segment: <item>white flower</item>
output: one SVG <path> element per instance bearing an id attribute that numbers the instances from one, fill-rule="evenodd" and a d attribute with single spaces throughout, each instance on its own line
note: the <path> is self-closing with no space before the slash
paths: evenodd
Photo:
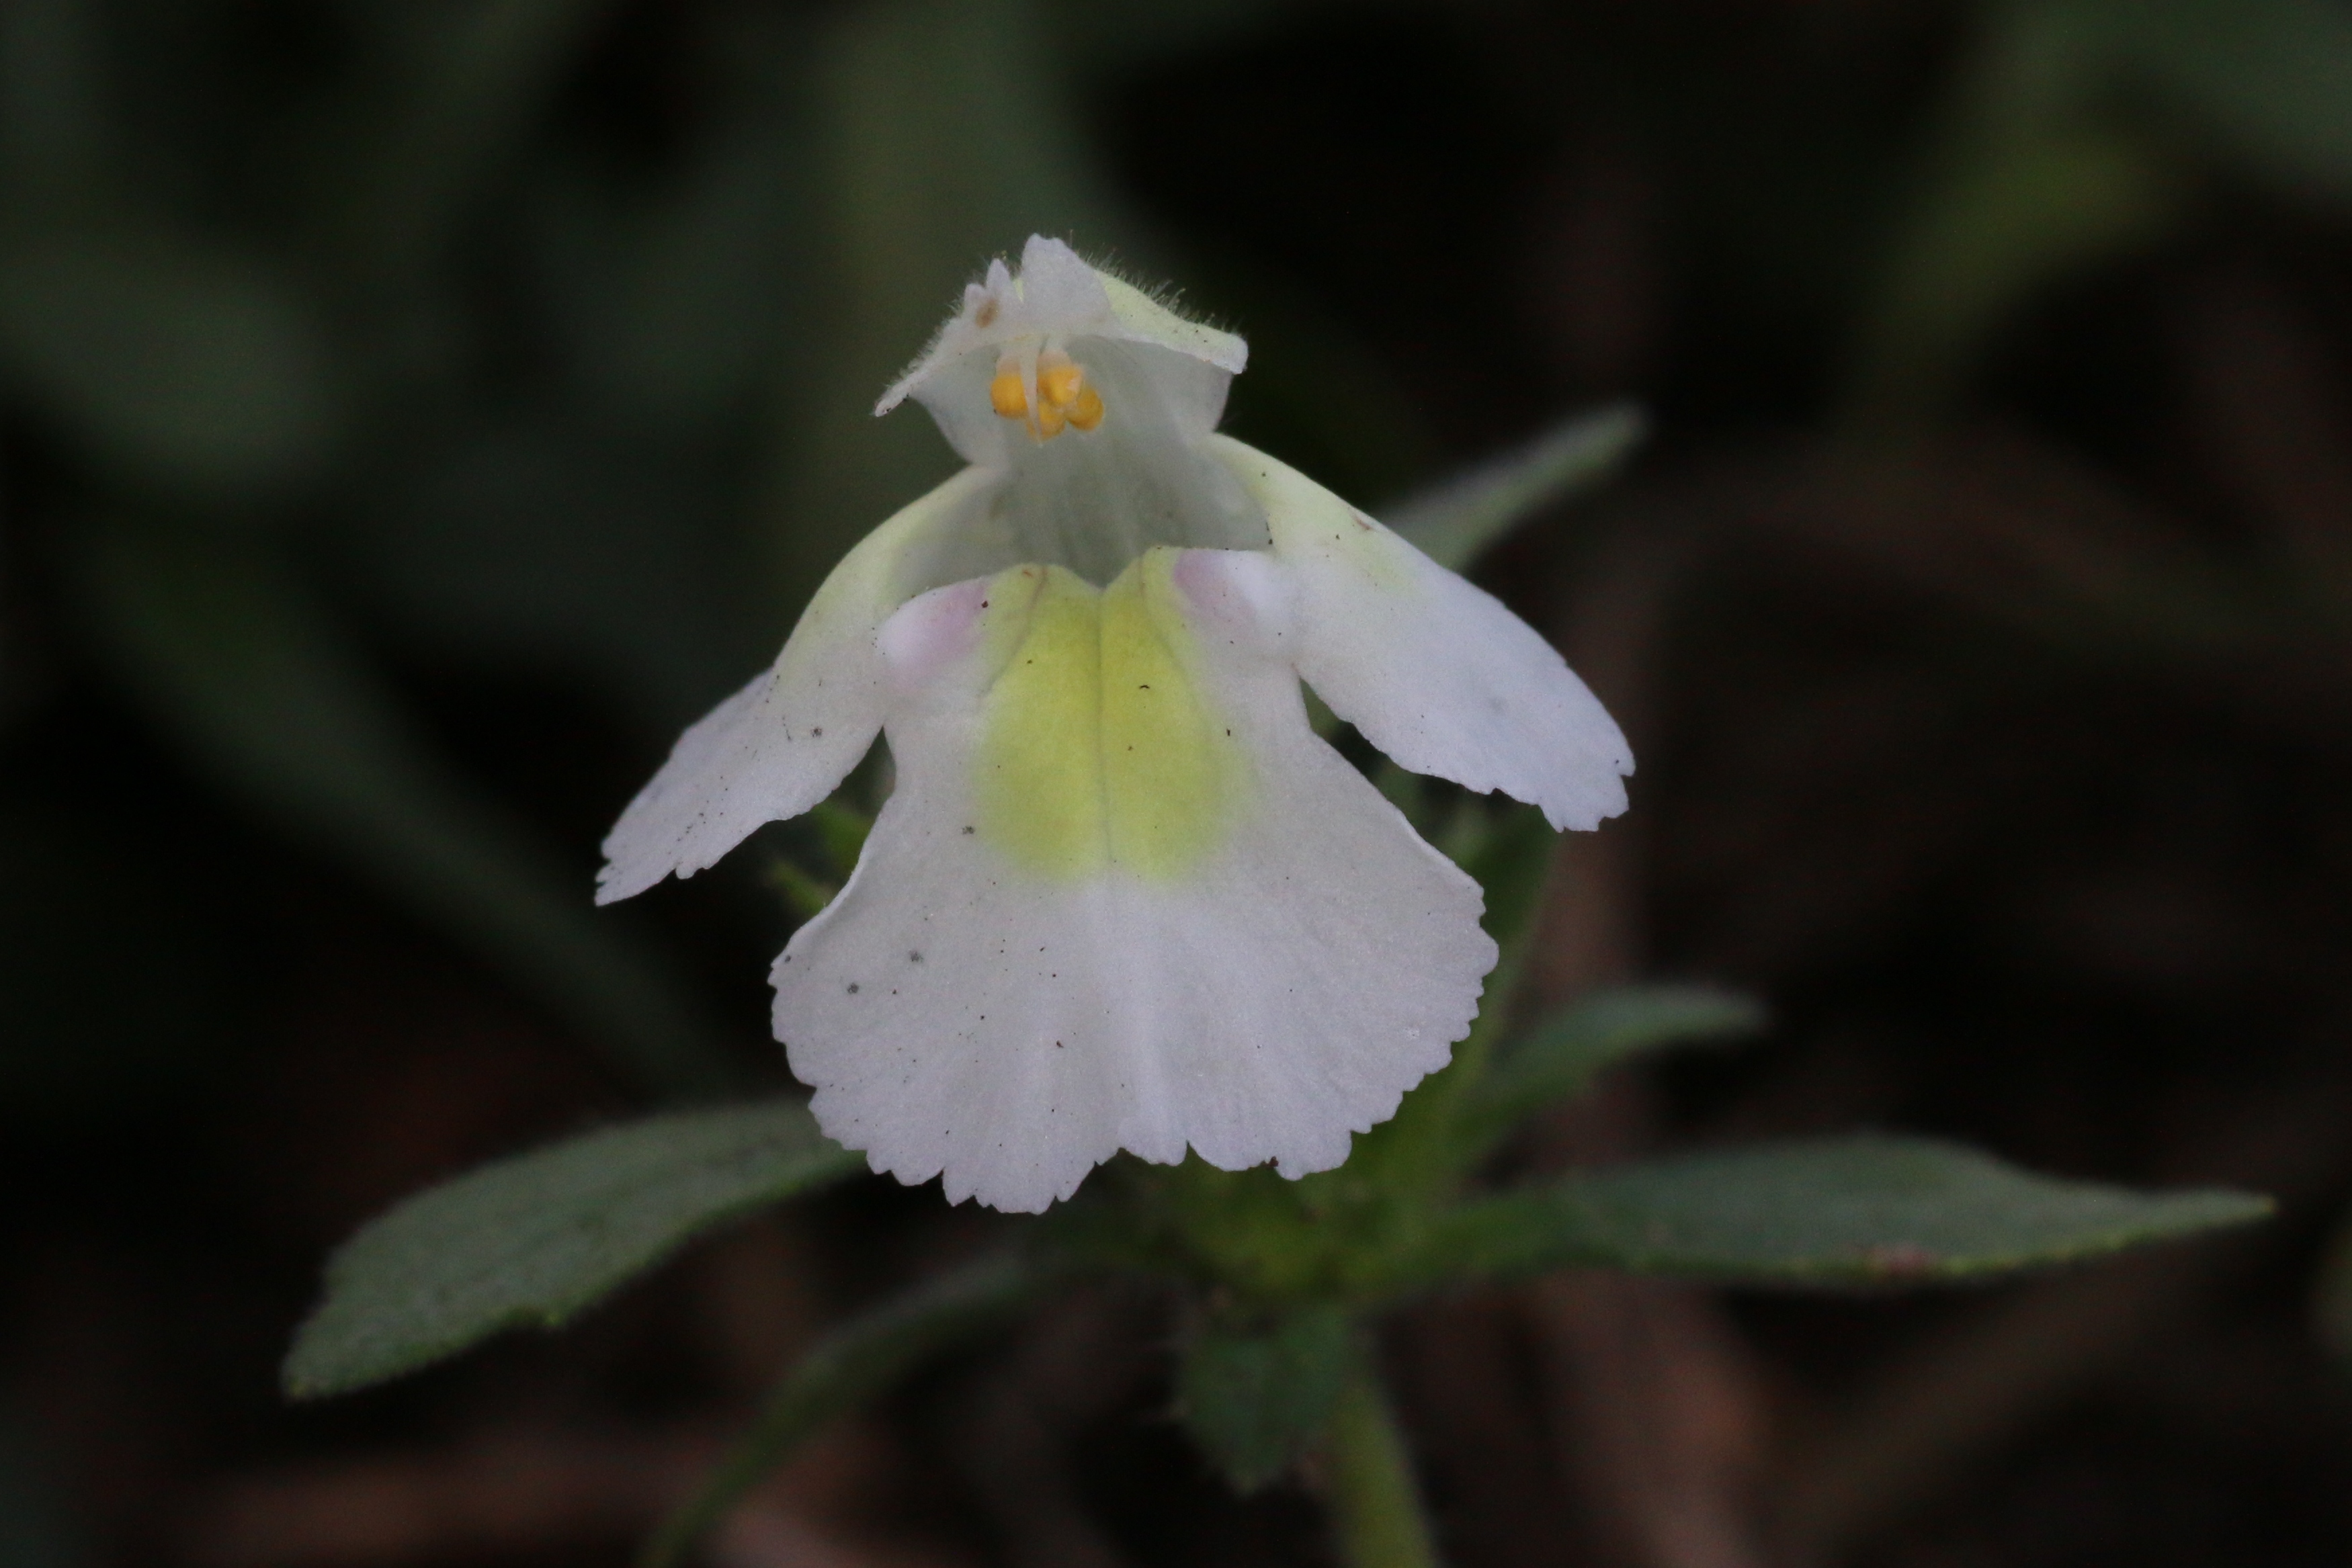
<path id="1" fill-rule="evenodd" d="M 1273 1160 L 1288 1177 L 1334 1166 L 1466 1032 L 1496 949 L 1479 925 L 1481 892 L 1308 727 L 1299 680 L 1402 766 L 1538 804 L 1555 828 L 1589 829 L 1623 810 L 1631 757 L 1617 726 L 1547 643 L 1499 603 L 1296 471 L 1213 430 L 1247 350 L 1238 338 L 1187 320 L 1051 239 L 1031 238 L 1016 276 L 997 261 L 877 413 L 916 397 L 971 465 L 882 525 L 842 560 L 810 604 L 773 667 L 690 729 L 606 840 L 600 903 L 705 868 L 759 826 L 818 804 L 887 730 L 897 783 L 840 897 L 796 934 L 773 969 L 775 1029 L 826 1133 L 909 1184 L 942 1175 L 949 1199 L 1041 1211 L 1121 1147 L 1160 1163 L 1198 1153 L 1229 1170 Z"/>

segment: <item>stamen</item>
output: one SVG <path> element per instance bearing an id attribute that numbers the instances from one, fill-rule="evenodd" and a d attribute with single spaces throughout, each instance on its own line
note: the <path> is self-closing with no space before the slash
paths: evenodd
<path id="1" fill-rule="evenodd" d="M 1002 361 L 989 388 L 992 408 L 1001 418 L 1026 420 L 1037 440 L 1052 439 L 1066 426 L 1090 432 L 1100 424 L 1106 412 L 1099 393 L 1088 383 L 1085 371 L 1059 349 L 1049 349 L 1038 356 L 1035 371 L 1036 407 L 1031 407 L 1018 361 L 1009 354 Z"/>
<path id="2" fill-rule="evenodd" d="M 1026 399 L 1018 368 L 1000 368 L 990 384 L 990 397 L 993 410 L 999 416 L 1009 419 L 1024 418 L 1027 412 Z"/>
<path id="3" fill-rule="evenodd" d="M 1045 356 L 1041 358 L 1037 379 L 1040 395 L 1045 402 L 1066 410 L 1076 402 L 1084 385 L 1084 373 L 1081 368 L 1063 358 L 1059 363 L 1049 362 L 1055 356 Z"/>

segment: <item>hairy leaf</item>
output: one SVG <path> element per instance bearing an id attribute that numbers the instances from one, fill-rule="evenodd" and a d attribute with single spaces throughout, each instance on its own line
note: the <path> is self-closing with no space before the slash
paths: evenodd
<path id="1" fill-rule="evenodd" d="M 1417 1265 L 1427 1280 L 1590 1265 L 1756 1283 L 1890 1284 L 1952 1281 L 2074 1260 L 2263 1217 L 2272 1206 L 2262 1197 L 2214 1189 L 2151 1193 L 2029 1174 L 1979 1151 L 1929 1138 L 1863 1135 L 1783 1143 L 1639 1163 L 1464 1205 L 1443 1221 Z"/>
<path id="2" fill-rule="evenodd" d="M 1352 1322 L 1345 1310 L 1323 1305 L 1291 1312 L 1268 1324 L 1210 1324 L 1188 1344 L 1177 1375 L 1178 1408 L 1190 1432 L 1240 1492 L 1254 1492 L 1282 1475 L 1324 1431 L 1353 1364 Z"/>
<path id="3" fill-rule="evenodd" d="M 1497 1137 L 1525 1117 L 1580 1092 L 1600 1071 L 1634 1055 L 1687 1043 L 1723 1041 L 1758 1032 L 1766 1022 L 1762 1007 L 1749 998 L 1699 986 L 1647 986 L 1619 988 L 1594 995 L 1553 1013 L 1517 1043 L 1502 1051 L 1465 1111 L 1475 1137 Z"/>
<path id="4" fill-rule="evenodd" d="M 315 1397 L 368 1386 L 442 1359 L 506 1328 L 558 1325 L 712 1227 L 845 1176 L 860 1167 L 858 1157 L 824 1140 L 803 1104 L 792 1101 L 675 1113 L 596 1133 L 490 1165 L 411 1198 L 358 1232 L 329 1262 L 325 1301 L 300 1329 L 284 1370 L 285 1387 L 295 1397 Z"/>

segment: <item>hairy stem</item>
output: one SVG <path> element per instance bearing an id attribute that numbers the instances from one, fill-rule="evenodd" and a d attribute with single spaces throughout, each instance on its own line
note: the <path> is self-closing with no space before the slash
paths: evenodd
<path id="1" fill-rule="evenodd" d="M 1349 1568 L 1440 1568 L 1405 1440 L 1387 1396 L 1368 1357 L 1360 1361 L 1332 1416 L 1327 1440 L 1327 1496 L 1342 1562 Z"/>

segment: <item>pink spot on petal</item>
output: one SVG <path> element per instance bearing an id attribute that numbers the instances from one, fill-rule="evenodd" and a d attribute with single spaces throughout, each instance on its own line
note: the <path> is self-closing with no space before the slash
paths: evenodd
<path id="1" fill-rule="evenodd" d="M 1290 580 L 1285 568 L 1265 552 L 1250 550 L 1190 549 L 1180 552 L 1170 577 L 1186 601 L 1187 619 L 1207 629 L 1278 641 L 1289 620 Z"/>
<path id="2" fill-rule="evenodd" d="M 980 579 L 931 591 L 902 605 L 880 628 L 877 643 L 895 679 L 904 686 L 920 686 L 971 652 L 977 642 L 979 619 L 987 601 L 988 580 Z"/>

